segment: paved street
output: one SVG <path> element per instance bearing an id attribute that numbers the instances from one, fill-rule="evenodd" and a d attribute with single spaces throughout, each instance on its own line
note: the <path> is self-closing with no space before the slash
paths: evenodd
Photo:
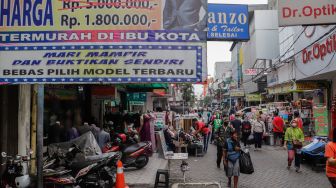
<path id="1" fill-rule="evenodd" d="M 302 168 L 303 172 L 301 174 L 297 174 L 294 170 L 288 171 L 286 168 L 287 162 L 286 160 L 287 156 L 285 151 L 277 146 L 276 150 L 274 147 L 267 146 L 261 151 L 254 152 L 251 148 L 251 156 L 254 164 L 255 172 L 251 175 L 240 175 L 239 186 L 241 188 L 268 188 L 272 187 L 277 188 L 326 188 L 330 187 L 329 183 L 323 171 L 318 173 L 311 170 L 310 166 L 304 165 Z M 187 175 L 187 182 L 221 182 L 222 187 L 226 187 L 226 182 L 227 182 L 222 165 L 220 170 L 216 166 L 216 146 L 211 145 L 208 152 L 205 157 L 189 157 L 188 162 L 191 170 Z M 174 162 L 173 167 L 172 178 L 181 178 L 181 174 L 179 170 L 180 161 L 178 162 Z M 181 180 L 177 181 L 181 183 Z"/>

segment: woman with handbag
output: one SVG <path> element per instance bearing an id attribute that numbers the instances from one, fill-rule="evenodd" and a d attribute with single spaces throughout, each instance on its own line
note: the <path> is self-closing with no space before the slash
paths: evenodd
<path id="1" fill-rule="evenodd" d="M 291 168 L 292 162 L 295 158 L 295 164 L 296 172 L 299 173 L 301 172 L 300 168 L 301 162 L 301 151 L 304 140 L 304 135 L 301 129 L 299 128 L 297 123 L 294 119 L 291 123 L 291 127 L 287 128 L 286 132 L 285 133 L 285 139 L 284 148 L 288 150 L 288 164 L 287 168 L 288 170 Z"/>

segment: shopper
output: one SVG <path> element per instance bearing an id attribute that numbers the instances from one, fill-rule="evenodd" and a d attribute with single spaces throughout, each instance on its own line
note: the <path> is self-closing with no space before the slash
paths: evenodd
<path id="1" fill-rule="evenodd" d="M 300 118 L 300 113 L 297 111 L 295 111 L 293 115 L 294 115 L 294 119 L 297 123 L 298 124 L 298 128 L 300 128 L 303 132 L 303 121 L 301 117 Z"/>
<path id="2" fill-rule="evenodd" d="M 254 136 L 255 144 L 255 151 L 256 151 L 260 150 L 262 146 L 262 142 L 263 134 L 265 134 L 266 131 L 265 127 L 265 123 L 262 121 L 261 116 L 257 116 L 257 119 L 253 121 L 252 126 L 252 131 Z"/>
<path id="3" fill-rule="evenodd" d="M 208 140 L 209 132 L 210 132 L 209 128 L 205 126 L 204 122 L 200 121 L 196 120 L 198 119 L 193 119 L 193 121 L 192 119 L 193 125 L 196 131 L 194 133 L 195 137 L 198 133 L 201 133 L 203 137 L 203 142 L 204 146 L 203 151 L 206 152 L 207 152 L 208 146 Z"/>
<path id="4" fill-rule="evenodd" d="M 104 130 L 108 130 L 108 127 L 104 127 L 104 129 L 100 129 L 100 130 L 97 137 L 97 141 L 100 148 L 103 149 L 106 144 L 111 141 L 110 134 L 106 131 Z"/>
<path id="5" fill-rule="evenodd" d="M 250 136 L 252 127 L 251 123 L 248 118 L 247 115 L 244 115 L 244 121 L 242 123 L 242 140 L 244 144 L 244 147 L 246 147 L 248 138 Z"/>
<path id="6" fill-rule="evenodd" d="M 231 117 L 232 121 L 231 119 L 231 124 L 235 130 L 236 133 L 237 131 L 238 139 L 239 140 L 240 140 L 241 132 L 241 127 L 242 123 L 241 125 L 241 120 L 237 119 L 235 115 L 232 114 Z"/>
<path id="7" fill-rule="evenodd" d="M 229 121 L 226 119 L 224 119 L 222 126 L 216 130 L 215 137 L 217 145 L 217 158 L 216 163 L 217 161 L 217 167 L 220 168 L 221 160 L 222 162 L 223 153 L 223 149 L 227 139 L 230 137 L 231 132 L 233 132 L 233 128 L 230 126 L 229 125 Z"/>
<path id="8" fill-rule="evenodd" d="M 272 121 L 273 126 L 274 142 L 275 147 L 277 145 L 277 141 L 279 138 L 280 144 L 281 146 L 283 141 L 284 127 L 284 120 L 280 117 L 279 116 L 277 111 L 275 111 L 274 114 L 273 123 Z"/>
<path id="9" fill-rule="evenodd" d="M 332 136 L 333 134 L 332 141 L 327 144 L 325 148 L 325 157 L 327 158 L 326 167 L 326 174 L 333 188 L 336 188 L 336 128 L 334 128 L 333 131 Z"/>
<path id="10" fill-rule="evenodd" d="M 237 188 L 238 186 L 238 180 L 240 173 L 239 159 L 240 157 L 240 145 L 237 132 L 233 131 L 235 132 L 231 132 L 231 137 L 227 139 L 226 143 L 224 146 L 224 164 L 226 175 L 228 178 L 228 187 L 231 187 L 231 180 L 233 176 L 234 178 L 234 188 Z"/>
<path id="11" fill-rule="evenodd" d="M 294 119 L 291 123 L 291 127 L 290 127 L 286 130 L 285 137 L 284 147 L 288 150 L 288 165 L 287 169 L 290 169 L 292 164 L 292 162 L 294 159 L 295 157 L 295 164 L 296 172 L 299 173 L 301 172 L 300 168 L 301 160 L 301 151 L 304 140 L 304 136 L 302 131 L 298 126 L 297 122 Z"/>

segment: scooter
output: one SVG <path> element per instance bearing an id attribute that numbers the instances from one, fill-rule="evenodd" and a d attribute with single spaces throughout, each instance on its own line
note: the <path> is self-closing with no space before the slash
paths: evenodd
<path id="1" fill-rule="evenodd" d="M 152 153 L 152 146 L 151 142 L 141 142 L 127 146 L 124 144 L 126 141 L 126 136 L 122 134 L 118 134 L 120 135 L 115 139 L 113 143 L 108 143 L 103 149 L 103 153 L 106 153 L 120 151 L 122 152 L 122 156 L 121 161 L 122 161 L 125 168 L 132 167 L 136 167 L 134 168 L 140 169 L 146 166 L 149 160 L 149 157 Z"/>
<path id="2" fill-rule="evenodd" d="M 19 155 L 13 156 L 8 156 L 6 152 L 2 152 L 1 154 L 2 158 L 6 158 L 6 162 L 1 165 L 6 165 L 6 169 L 4 173 L 1 178 L 1 187 L 10 187 L 23 188 L 34 187 L 32 178 L 27 174 L 24 173 L 24 168 L 23 163 L 27 163 L 31 160 L 29 156 L 23 156 Z M 32 153 L 33 152 L 29 153 L 32 154 Z"/>
<path id="3" fill-rule="evenodd" d="M 70 150 L 64 155 L 54 155 L 55 159 L 47 160 L 44 166 L 52 166 L 56 169 L 44 169 L 44 187 L 62 187 L 66 185 L 72 186 L 77 185 L 81 187 L 112 187 L 115 181 L 116 167 L 116 162 L 122 157 L 120 152 L 92 156 L 88 156 L 83 160 L 75 160 L 76 154 L 81 152 L 78 146 L 75 146 L 68 149 Z"/>

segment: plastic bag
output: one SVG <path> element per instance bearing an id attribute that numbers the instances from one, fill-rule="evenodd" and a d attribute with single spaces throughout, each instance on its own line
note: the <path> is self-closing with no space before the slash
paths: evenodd
<path id="1" fill-rule="evenodd" d="M 247 152 L 241 151 L 240 159 L 239 160 L 240 168 L 240 172 L 244 174 L 252 174 L 254 171 L 254 169 L 252 161 L 249 153 Z"/>
<path id="2" fill-rule="evenodd" d="M 249 145 L 254 144 L 254 137 L 252 133 L 251 133 L 248 138 L 247 141 L 248 146 Z"/>

